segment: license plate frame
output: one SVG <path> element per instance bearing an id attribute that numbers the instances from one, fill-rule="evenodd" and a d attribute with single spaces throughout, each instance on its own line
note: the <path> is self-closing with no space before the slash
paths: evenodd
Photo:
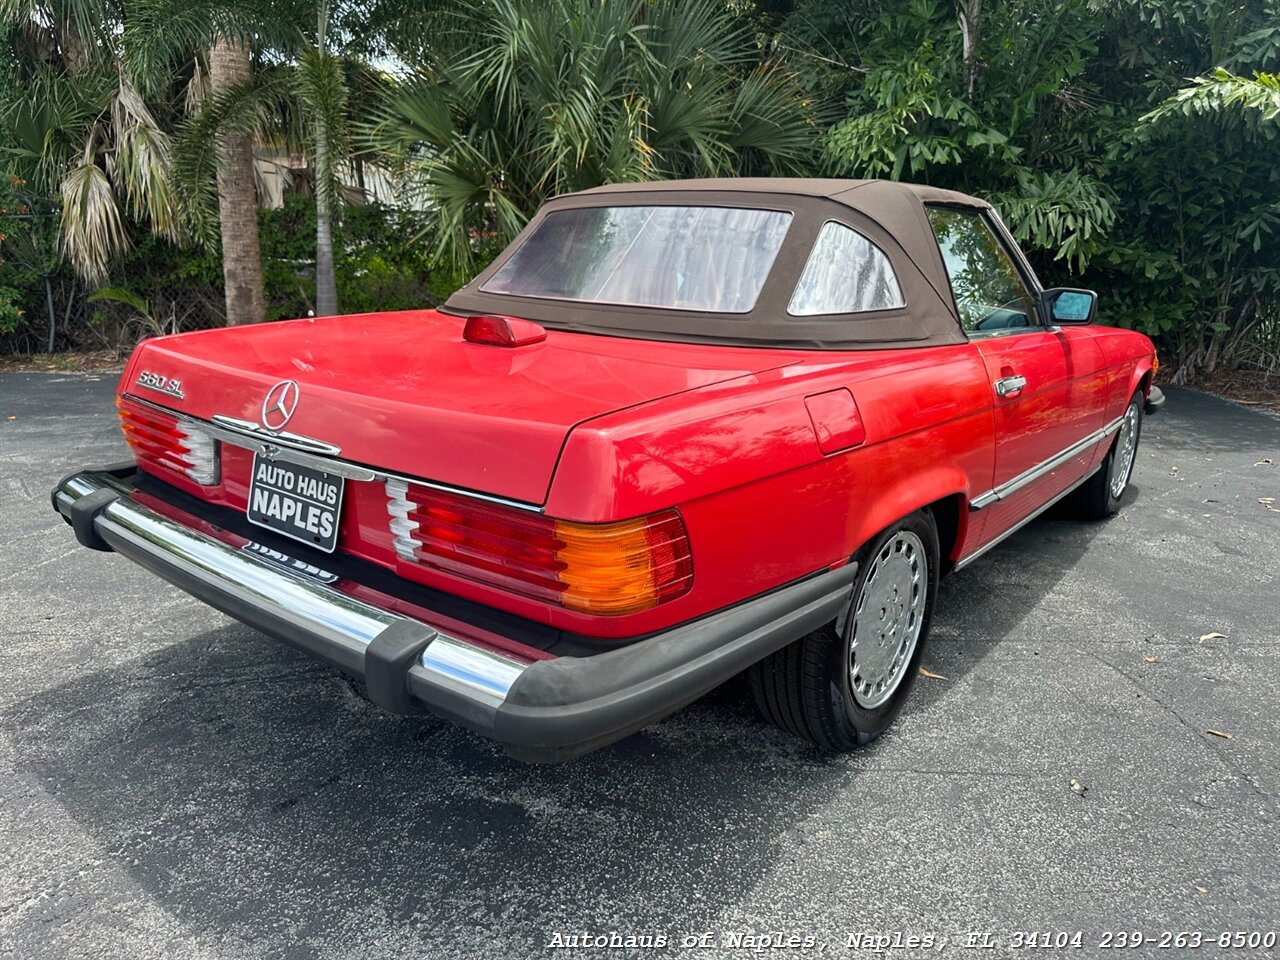
<path id="1" fill-rule="evenodd" d="M 269 459 L 255 452 L 250 476 L 249 495 L 246 516 L 250 523 L 304 544 L 325 553 L 333 553 L 336 549 L 345 490 L 345 478 L 321 470 L 280 459 Z"/>

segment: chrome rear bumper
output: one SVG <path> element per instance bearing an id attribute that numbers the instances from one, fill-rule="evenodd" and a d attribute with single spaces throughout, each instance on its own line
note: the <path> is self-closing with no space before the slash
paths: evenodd
<path id="1" fill-rule="evenodd" d="M 857 565 L 826 572 L 669 631 L 592 656 L 551 658 L 533 649 L 527 658 L 432 624 L 430 615 L 417 620 L 352 595 L 361 585 L 338 579 L 329 582 L 281 564 L 236 546 L 200 520 L 171 508 L 162 513 L 138 500 L 130 465 L 70 475 L 52 491 L 53 504 L 85 546 L 119 553 L 229 615 L 364 679 L 371 701 L 401 714 L 428 710 L 501 741 L 513 756 L 534 762 L 565 759 L 614 741 L 682 707 L 763 657 L 836 616 L 847 599 Z"/>

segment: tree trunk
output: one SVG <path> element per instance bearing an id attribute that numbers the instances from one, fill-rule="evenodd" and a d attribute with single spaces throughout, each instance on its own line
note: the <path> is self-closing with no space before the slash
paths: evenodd
<path id="1" fill-rule="evenodd" d="M 958 0 L 958 19 L 962 34 L 962 57 L 964 65 L 964 80 L 966 97 L 972 98 L 976 83 L 978 64 L 976 57 L 976 51 L 980 36 L 981 0 Z"/>
<path id="2" fill-rule="evenodd" d="M 329 133 L 324 109 L 316 110 L 314 172 L 316 211 L 316 316 L 332 316 L 338 313 L 331 217 L 333 202 L 330 189 L 332 183 L 329 150 Z M 317 48 L 321 56 L 327 59 L 328 4 L 321 2 L 318 13 Z"/>
<path id="3" fill-rule="evenodd" d="M 228 325 L 262 322 L 265 318 L 264 291 L 257 218 L 256 188 L 252 139 L 249 135 L 233 134 L 224 137 L 220 145 L 220 160 L 217 177 L 227 320 Z M 210 90 L 215 93 L 248 80 L 250 76 L 249 48 L 243 41 L 219 39 L 214 42 L 209 55 Z"/>
<path id="4" fill-rule="evenodd" d="M 316 120 L 315 145 L 316 245 L 316 316 L 332 316 L 338 313 L 331 216 L 332 201 L 328 173 L 328 155 L 327 130 L 323 117 Z"/>
<path id="5" fill-rule="evenodd" d="M 47 272 L 44 277 L 44 283 L 48 323 L 47 353 L 53 354 L 55 345 L 56 323 L 54 309 L 53 297 L 50 280 Z"/>

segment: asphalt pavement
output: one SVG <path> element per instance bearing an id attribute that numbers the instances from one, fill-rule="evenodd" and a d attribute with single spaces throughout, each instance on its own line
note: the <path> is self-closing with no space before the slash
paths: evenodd
<path id="1" fill-rule="evenodd" d="M 838 956 L 1013 955 L 1017 933 L 1081 934 L 1081 956 L 1141 933 L 1156 937 L 1125 956 L 1264 956 L 1268 950 L 1219 946 L 1219 935 L 1280 930 L 1280 419 L 1189 391 L 1169 390 L 1166 411 L 1147 422 L 1124 512 L 1104 524 L 1042 518 L 944 584 L 921 678 L 896 726 L 868 750 L 825 758 L 759 720 L 740 681 L 614 747 L 565 765 L 532 768 L 506 759 L 495 745 L 438 720 L 389 716 L 370 705 L 344 677 L 200 604 L 118 557 L 82 550 L 50 508 L 48 490 L 67 471 L 125 458 L 111 402 L 113 376 L 1 374 L 0 379 L 0 956 L 23 958 L 516 958 L 554 956 L 585 935 L 622 945 L 568 949 L 571 956 Z M 1163 932 L 1199 931 L 1202 948 L 1160 949 Z M 780 937 L 814 937 L 813 947 L 761 948 Z M 997 945 L 982 955 L 967 950 L 973 936 Z M 900 938 L 877 953 L 874 934 Z"/>

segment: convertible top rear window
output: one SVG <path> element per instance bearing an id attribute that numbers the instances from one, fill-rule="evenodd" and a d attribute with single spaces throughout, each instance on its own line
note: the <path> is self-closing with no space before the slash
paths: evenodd
<path id="1" fill-rule="evenodd" d="M 722 313 L 744 313 L 752 311 L 787 232 L 793 214 L 781 211 L 733 208 L 664 205 L 588 207 L 551 212 L 482 288 L 483 292 L 517 296 Z"/>

